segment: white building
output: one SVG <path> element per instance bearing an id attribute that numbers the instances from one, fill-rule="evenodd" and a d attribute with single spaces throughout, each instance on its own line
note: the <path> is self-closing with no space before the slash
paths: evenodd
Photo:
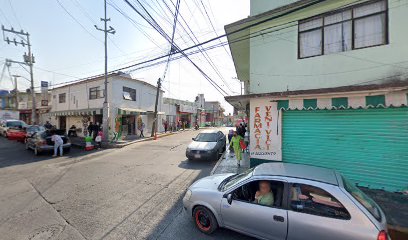
<path id="1" fill-rule="evenodd" d="M 111 137 L 115 135 L 123 138 L 129 135 L 139 135 L 139 129 L 142 123 L 145 123 L 144 135 L 148 136 L 151 131 L 154 118 L 154 110 L 157 88 L 146 82 L 134 79 L 129 75 L 120 72 L 108 75 L 108 100 L 110 112 L 109 123 L 109 132 Z M 90 122 L 101 124 L 103 119 L 104 87 L 104 76 L 92 78 L 52 89 L 52 101 L 51 120 L 58 128 L 67 129 L 74 125 L 77 127 L 79 136 L 83 136 L 88 134 L 87 128 Z M 165 114 L 161 111 L 163 90 L 159 96 L 158 113 L 159 111 L 158 123 L 159 131 L 162 131 L 162 119 L 161 115 Z"/>

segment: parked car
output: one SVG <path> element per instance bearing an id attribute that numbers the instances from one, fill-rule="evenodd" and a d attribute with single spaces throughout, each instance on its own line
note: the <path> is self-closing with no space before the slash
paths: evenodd
<path id="1" fill-rule="evenodd" d="M 31 125 L 27 127 L 26 130 L 25 142 L 26 142 L 27 138 L 31 137 L 34 133 L 38 132 L 42 132 L 46 131 L 45 127 L 40 125 Z"/>
<path id="2" fill-rule="evenodd" d="M 190 160 L 197 159 L 218 160 L 220 155 L 226 150 L 226 138 L 223 132 L 215 130 L 206 130 L 201 132 L 194 138 L 193 137 L 193 142 L 189 144 L 186 150 L 186 157 Z"/>
<path id="3" fill-rule="evenodd" d="M 184 209 L 188 212 L 188 217 L 192 217 L 197 228 L 204 233 L 210 234 L 219 227 L 225 227 L 259 239 L 288 240 L 314 239 L 349 240 L 389 240 L 386 218 L 383 212 L 377 204 L 346 178 L 334 170 L 306 165 L 285 163 L 265 163 L 240 174 L 223 174 L 210 176 L 197 181 L 189 187 L 183 200 Z M 269 202 L 265 201 L 262 203 L 260 196 L 269 196 Z M 263 191 L 268 194 L 259 195 Z"/>
<path id="4" fill-rule="evenodd" d="M 8 131 L 11 128 L 23 128 L 27 126 L 27 125 L 24 121 L 18 120 L 1 120 L 0 125 L 0 135 L 7 137 Z"/>
<path id="5" fill-rule="evenodd" d="M 34 150 L 34 155 L 38 155 L 44 152 L 50 152 L 54 150 L 54 143 L 51 139 L 51 132 L 47 130 L 47 131 L 40 132 L 36 132 L 26 140 L 26 148 L 27 150 L 31 149 Z M 70 139 L 68 137 L 65 132 L 65 130 L 54 130 L 57 131 L 58 136 L 59 134 L 63 140 L 63 145 L 64 153 L 70 151 L 71 145 Z"/>
<path id="6" fill-rule="evenodd" d="M 6 133 L 8 140 L 15 140 L 21 142 L 25 142 L 26 136 L 26 127 L 12 127 L 8 129 Z"/>

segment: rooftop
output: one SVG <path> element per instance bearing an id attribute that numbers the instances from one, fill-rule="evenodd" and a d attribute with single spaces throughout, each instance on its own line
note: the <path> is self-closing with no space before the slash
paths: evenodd
<path id="1" fill-rule="evenodd" d="M 331 169 L 300 164 L 282 163 L 266 163 L 260 165 L 256 167 L 253 174 L 258 176 L 261 175 L 266 175 L 281 176 L 305 179 L 322 182 L 338 186 L 338 184 L 335 171 Z"/>

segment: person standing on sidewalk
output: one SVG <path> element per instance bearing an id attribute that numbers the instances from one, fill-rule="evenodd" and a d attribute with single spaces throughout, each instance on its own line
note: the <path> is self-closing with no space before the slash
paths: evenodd
<path id="1" fill-rule="evenodd" d="M 232 138 L 231 139 L 231 143 L 237 160 L 237 165 L 240 166 L 240 162 L 242 159 L 242 154 L 240 142 L 244 139 L 239 135 L 238 135 L 236 131 L 234 131 L 234 134 Z"/>

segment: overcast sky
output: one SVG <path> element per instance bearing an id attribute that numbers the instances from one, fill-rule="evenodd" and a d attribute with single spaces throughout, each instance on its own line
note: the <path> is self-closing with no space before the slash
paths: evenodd
<path id="1" fill-rule="evenodd" d="M 104 63 L 103 32 L 98 31 L 94 28 L 94 24 L 103 26 L 100 20 L 103 15 L 103 1 L 90 0 L 86 1 L 76 0 L 42 0 L 37 1 L 17 0 L 0 0 L 0 23 L 7 28 L 13 27 L 17 30 L 22 29 L 30 33 L 33 52 L 36 60 L 34 72 L 35 85 L 39 87 L 40 81 L 50 81 L 53 85 L 103 73 Z M 168 53 L 170 47 L 166 40 L 152 28 L 140 17 L 123 0 L 107 0 L 132 19 L 126 18 L 110 5 L 108 5 L 108 16 L 112 20 L 108 23 L 116 29 L 116 34 L 110 36 L 109 45 L 109 70 L 146 60 Z M 189 27 L 200 42 L 216 37 L 207 15 L 209 16 L 219 36 L 223 34 L 225 25 L 249 16 L 249 0 L 187 0 L 181 1 L 179 18 L 187 32 Z M 180 99 L 193 101 L 197 93 L 204 93 L 207 100 L 219 100 L 230 113 L 232 108 L 224 99 L 186 59 L 171 62 L 163 84 L 166 92 L 165 96 Z M 223 80 L 204 58 L 202 54 L 196 54 L 190 57 L 201 68 L 230 95 L 237 95 L 240 91 L 240 83 L 232 77 L 237 77 L 228 46 L 206 51 L 223 78 Z M 174 11 L 174 7 L 170 0 L 143 0 L 140 1 L 170 36 L 173 18 L 163 1 Z M 26 49 L 21 46 L 8 45 L 0 38 L 0 71 L 2 70 L 5 58 L 22 61 L 22 56 Z M 139 70 L 131 73 L 133 77 L 155 84 L 158 78 L 163 76 L 165 64 Z M 190 37 L 179 24 L 176 30 L 175 42 L 182 48 L 194 45 Z M 29 78 L 28 74 L 18 65 L 14 64 L 11 68 L 11 74 L 18 74 Z M 11 88 L 7 71 L 0 83 L 0 89 Z M 19 82 L 19 89 L 23 90 L 29 87 L 29 81 L 22 79 Z M 130 0 L 137 7 L 137 0 Z"/>

